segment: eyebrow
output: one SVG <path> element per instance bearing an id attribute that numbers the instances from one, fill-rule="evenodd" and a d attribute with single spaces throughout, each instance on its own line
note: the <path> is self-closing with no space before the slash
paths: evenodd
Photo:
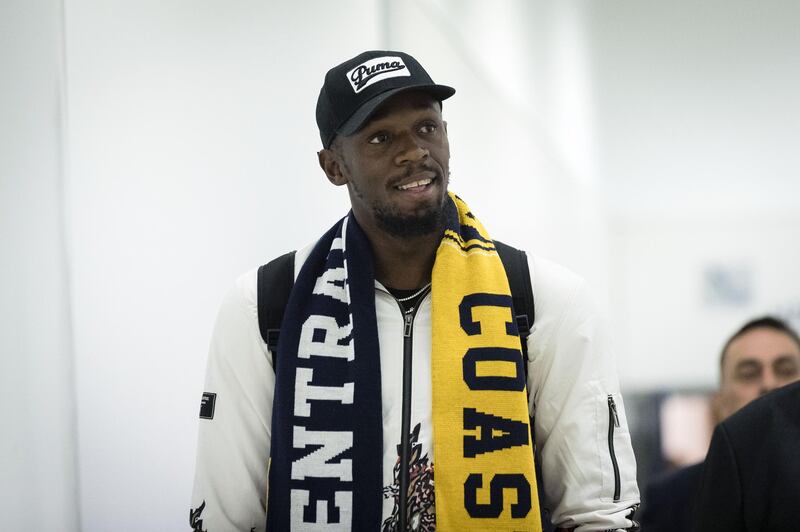
<path id="1" fill-rule="evenodd" d="M 797 365 L 799 361 L 797 355 L 787 354 L 783 354 L 773 361 L 773 365 L 784 364 L 782 363 L 791 362 Z"/>

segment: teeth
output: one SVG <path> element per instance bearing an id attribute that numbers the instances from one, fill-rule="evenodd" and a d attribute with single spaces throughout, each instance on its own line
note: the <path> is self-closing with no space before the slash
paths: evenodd
<path id="1" fill-rule="evenodd" d="M 396 187 L 400 190 L 406 190 L 422 186 L 426 186 L 432 182 L 432 179 L 428 178 L 420 180 L 404 185 Z"/>

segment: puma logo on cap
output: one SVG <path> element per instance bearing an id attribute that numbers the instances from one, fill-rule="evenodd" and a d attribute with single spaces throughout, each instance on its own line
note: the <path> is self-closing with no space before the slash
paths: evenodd
<path id="1" fill-rule="evenodd" d="M 395 56 L 385 56 L 369 60 L 357 66 L 353 69 L 347 72 L 347 77 L 355 93 L 358 93 L 365 88 L 381 80 L 396 77 L 406 76 L 407 77 L 411 75 L 401 57 Z"/>

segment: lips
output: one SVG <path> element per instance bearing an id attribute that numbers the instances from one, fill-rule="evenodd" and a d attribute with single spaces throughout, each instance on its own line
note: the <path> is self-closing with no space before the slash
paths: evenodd
<path id="1" fill-rule="evenodd" d="M 425 178 L 423 179 L 417 180 L 409 183 L 397 186 L 395 188 L 401 191 L 411 190 L 423 187 L 428 185 L 433 182 L 434 178 Z"/>
<path id="2" fill-rule="evenodd" d="M 419 191 L 432 184 L 437 178 L 437 173 L 431 170 L 425 169 L 423 171 L 411 172 L 402 178 L 398 179 L 397 183 L 392 185 L 392 188 L 399 191 Z"/>

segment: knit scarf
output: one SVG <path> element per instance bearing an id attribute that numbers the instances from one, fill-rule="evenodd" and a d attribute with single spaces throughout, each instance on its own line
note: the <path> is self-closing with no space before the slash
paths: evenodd
<path id="1" fill-rule="evenodd" d="M 298 275 L 285 311 L 278 348 L 272 422 L 267 528 L 269 532 L 376 531 L 382 526 L 382 425 L 380 359 L 376 319 L 372 252 L 368 240 L 351 213 L 331 228 L 317 243 Z M 445 204 L 445 228 L 432 273 L 432 412 L 434 440 L 436 529 L 440 532 L 486 531 L 541 531 L 525 385 L 525 376 L 509 286 L 502 263 L 488 234 L 461 199 L 451 193 Z"/>

